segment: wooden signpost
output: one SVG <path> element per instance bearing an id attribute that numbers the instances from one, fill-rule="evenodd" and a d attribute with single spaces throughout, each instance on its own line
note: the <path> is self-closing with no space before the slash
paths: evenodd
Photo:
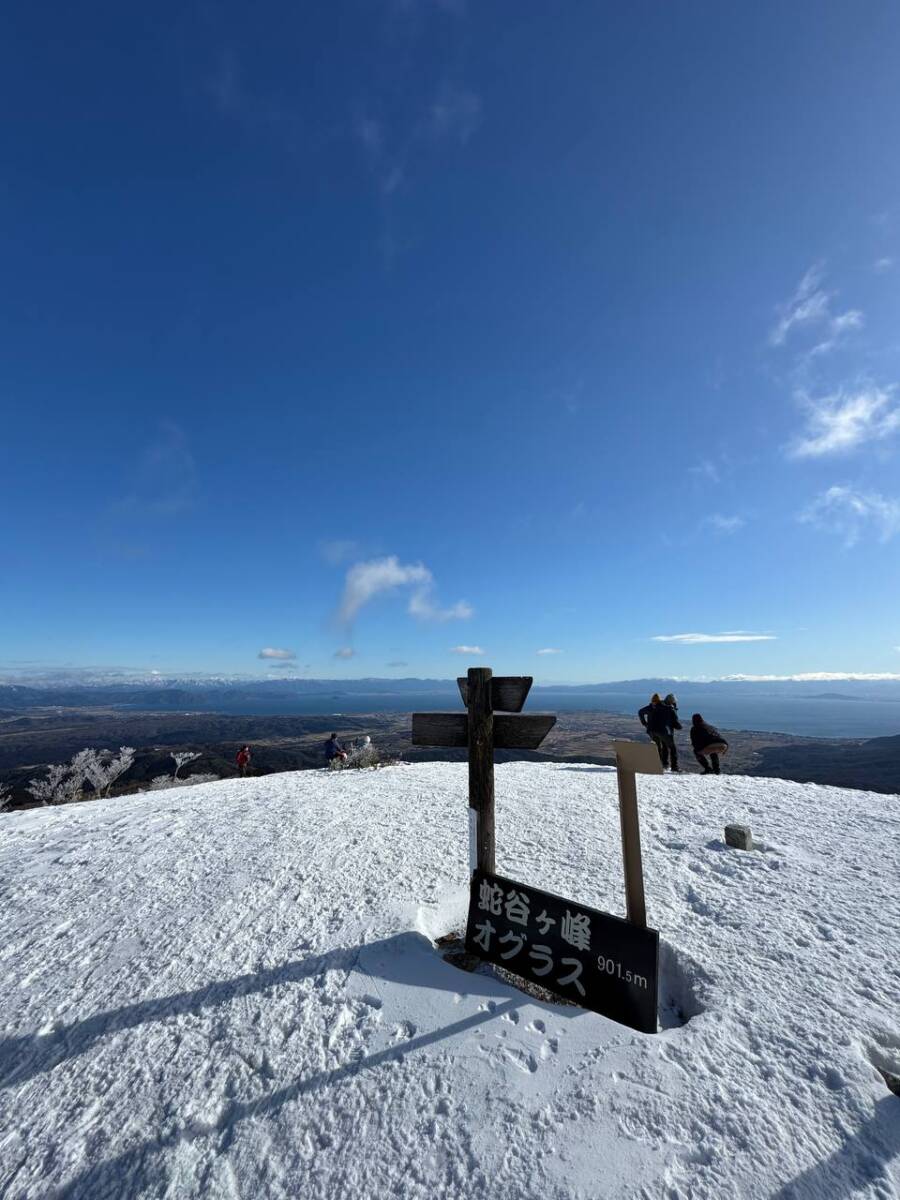
<path id="1" fill-rule="evenodd" d="M 493 873 L 495 864 L 494 774 L 493 748 L 513 748 L 536 749 L 556 722 L 555 715 L 541 714 L 520 715 L 534 678 L 523 676 L 493 678 L 491 668 L 469 668 L 466 679 L 458 679 L 458 687 L 468 713 L 413 713 L 412 718 L 412 743 L 416 745 L 460 748 L 468 746 L 470 827 L 470 869 Z"/>
<path id="2" fill-rule="evenodd" d="M 615 740 L 613 745 L 616 752 L 622 850 L 626 897 L 626 910 L 629 922 L 646 928 L 646 915 L 635 773 L 660 774 L 664 771 L 655 745 L 619 740 Z"/>
<path id="3" fill-rule="evenodd" d="M 517 973 L 564 997 L 643 1032 L 656 1032 L 658 987 L 658 932 L 647 928 L 642 869 L 635 774 L 663 772 L 655 746 L 615 741 L 627 921 L 495 874 L 494 748 L 537 749 L 557 720 L 553 714 L 521 714 L 533 680 L 530 676 L 494 677 L 490 668 L 472 668 L 457 682 L 467 713 L 413 713 L 411 738 L 414 745 L 468 748 L 471 885 L 466 947 L 469 952 Z"/>

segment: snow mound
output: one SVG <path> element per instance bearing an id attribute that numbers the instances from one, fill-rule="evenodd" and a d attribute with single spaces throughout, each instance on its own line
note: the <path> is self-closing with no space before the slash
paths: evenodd
<path id="1" fill-rule="evenodd" d="M 0 817 L 0 878 L 4 880 L 0 986 L 0 1195 L 10 1200 L 145 1197 L 367 1197 L 581 1200 L 598 1197 L 746 1198 L 897 1197 L 900 1192 L 900 1101 L 885 1081 L 900 1075 L 900 811 L 896 797 L 750 778 L 661 777 L 639 781 L 648 911 L 661 936 L 661 1028 L 645 1036 L 577 1008 L 541 1003 L 487 975 L 465 974 L 442 960 L 432 941 L 464 922 L 467 842 L 465 765 L 422 764 L 366 773 L 300 772 Z M 615 913 L 624 913 L 614 772 L 588 765 L 515 763 L 497 768 L 497 862 L 503 873 Z M 729 820 L 751 824 L 759 849 L 746 853 L 726 848 L 721 831 Z"/>

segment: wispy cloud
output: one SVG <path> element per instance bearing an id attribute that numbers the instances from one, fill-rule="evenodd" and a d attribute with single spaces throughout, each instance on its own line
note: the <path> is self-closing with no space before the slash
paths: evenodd
<path id="1" fill-rule="evenodd" d="M 359 557 L 361 547 L 357 541 L 350 539 L 330 539 L 319 542 L 319 552 L 326 562 L 332 565 L 339 565 L 355 557 Z"/>
<path id="2" fill-rule="evenodd" d="M 401 588 L 413 588 L 407 607 L 409 613 L 417 619 L 440 622 L 472 617 L 474 609 L 462 599 L 448 608 L 441 608 L 434 599 L 434 579 L 430 570 L 423 564 L 401 564 L 395 555 L 354 564 L 347 572 L 344 589 L 337 615 L 340 624 L 350 626 L 362 608 L 378 595 L 395 591 Z"/>
<path id="3" fill-rule="evenodd" d="M 797 328 L 814 328 L 825 333 L 823 339 L 812 349 L 811 354 L 821 354 L 832 348 L 843 335 L 862 326 L 865 318 L 860 310 L 850 309 L 840 313 L 833 312 L 832 303 L 838 293 L 824 289 L 824 264 L 820 263 L 810 268 L 803 277 L 793 295 L 787 302 L 776 306 L 777 320 L 769 335 L 769 341 L 772 346 L 783 346 Z"/>
<path id="4" fill-rule="evenodd" d="M 708 459 L 703 459 L 698 463 L 688 468 L 689 474 L 693 475 L 699 479 L 715 484 L 721 483 L 721 474 L 719 469 L 714 462 Z"/>
<path id="5" fill-rule="evenodd" d="M 408 667 L 408 662 L 403 660 L 392 660 L 385 664 L 387 668 L 397 669 L 400 668 Z"/>
<path id="6" fill-rule="evenodd" d="M 290 649 L 267 647 L 260 650 L 258 654 L 258 659 L 269 660 L 293 660 L 297 658 L 296 653 Z"/>
<path id="7" fill-rule="evenodd" d="M 481 121 L 482 103 L 478 94 L 466 86 L 445 81 L 440 86 L 427 114 L 424 127 L 425 133 L 431 140 L 452 139 L 464 145 L 469 141 Z"/>
<path id="8" fill-rule="evenodd" d="M 260 91 L 249 87 L 241 58 L 234 46 L 226 46 L 219 49 L 212 67 L 201 83 L 213 106 L 220 116 L 252 129 L 269 128 L 277 131 L 279 135 L 289 135 L 289 145 L 293 146 L 296 133 L 301 129 L 301 116 L 293 108 L 270 96 L 262 95 Z"/>
<path id="9" fill-rule="evenodd" d="M 818 457 L 850 451 L 865 443 L 884 440 L 900 430 L 900 406 L 896 402 L 896 386 L 880 387 L 872 383 L 866 383 L 849 390 L 842 389 L 818 399 L 801 392 L 797 395 L 807 414 L 807 430 L 788 449 L 789 456 L 796 458 Z"/>
<path id="10" fill-rule="evenodd" d="M 187 435 L 181 427 L 172 421 L 161 421 L 154 437 L 143 450 L 132 468 L 132 486 L 130 491 L 113 505 L 114 512 L 139 516 L 169 517 L 178 515 L 193 507 L 196 502 L 198 490 L 197 468 Z"/>
<path id="11" fill-rule="evenodd" d="M 481 656 L 485 653 L 484 649 L 479 646 L 459 645 L 452 648 L 451 652 L 458 655 Z"/>
<path id="12" fill-rule="evenodd" d="M 385 202 L 395 195 L 407 182 L 414 164 L 426 151 L 429 146 L 448 141 L 464 146 L 469 142 L 479 126 L 482 116 L 482 101 L 477 92 L 463 84 L 444 80 L 438 86 L 431 100 L 416 112 L 405 125 L 396 121 L 392 122 L 370 110 L 358 112 L 353 123 L 354 136 L 362 149 L 378 191 Z"/>
<path id="13" fill-rule="evenodd" d="M 651 640 L 658 642 L 675 643 L 685 645 L 720 643 L 757 642 L 777 640 L 777 636 L 770 633 L 757 633 L 745 631 L 726 631 L 719 633 L 684 633 L 669 635 L 655 635 Z"/>
<path id="14" fill-rule="evenodd" d="M 881 681 L 900 681 L 900 673 L 883 672 L 875 673 L 849 672 L 807 672 L 802 673 L 783 675 L 770 674 L 766 675 L 738 674 L 722 676 L 720 681 L 731 682 L 821 682 L 854 681 L 872 682 Z"/>
<path id="15" fill-rule="evenodd" d="M 352 647 L 342 647 L 335 651 L 333 657 L 339 659 L 349 659 L 354 657 L 356 652 Z"/>
<path id="16" fill-rule="evenodd" d="M 540 656 L 555 655 L 560 654 L 563 652 L 560 648 L 547 647 L 536 650 L 536 654 Z"/>
<path id="17" fill-rule="evenodd" d="M 842 538 L 846 547 L 853 547 L 868 529 L 884 544 L 900 532 L 900 499 L 886 497 L 876 492 L 862 492 L 845 485 L 836 485 L 828 489 L 813 500 L 799 515 L 798 519 Z"/>
<path id="18" fill-rule="evenodd" d="M 746 519 L 739 515 L 725 515 L 717 513 L 706 518 L 704 524 L 725 535 L 732 535 L 742 528 L 746 523 Z"/>
<path id="19" fill-rule="evenodd" d="M 472 606 L 465 601 L 459 601 L 445 609 L 435 604 L 429 590 L 414 591 L 408 603 L 408 612 L 413 616 L 421 620 L 445 622 L 444 621 L 469 619 L 474 613 Z"/>
<path id="20" fill-rule="evenodd" d="M 873 270 L 877 273 L 885 273 L 891 270 L 895 264 L 895 259 L 889 256 L 885 256 L 877 259 L 873 264 Z"/>

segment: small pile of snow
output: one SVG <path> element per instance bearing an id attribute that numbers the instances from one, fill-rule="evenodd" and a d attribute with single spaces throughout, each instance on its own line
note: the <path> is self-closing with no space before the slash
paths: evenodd
<path id="1" fill-rule="evenodd" d="M 0 873 L 5 882 L 0 983 L 0 1195 L 17 1200 L 178 1196 L 488 1198 L 741 1198 L 897 1197 L 900 1184 L 900 1103 L 884 1079 L 900 1073 L 900 811 L 895 797 L 762 779 L 677 777 L 640 780 L 648 917 L 661 934 L 661 1032 L 646 1036 L 577 1008 L 541 1003 L 487 975 L 464 973 L 443 961 L 431 942 L 465 921 L 468 840 L 464 764 L 425 764 L 365 772 L 306 771 L 0 816 Z M 624 911 L 615 776 L 603 767 L 514 763 L 497 768 L 497 863 L 502 873 L 615 913 Z M 748 854 L 725 847 L 721 831 L 729 820 L 751 824 L 758 849 Z"/>

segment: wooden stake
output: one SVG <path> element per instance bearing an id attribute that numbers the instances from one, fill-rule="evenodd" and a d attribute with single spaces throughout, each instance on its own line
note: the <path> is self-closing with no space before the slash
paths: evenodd
<path id="1" fill-rule="evenodd" d="M 476 823 L 476 865 L 480 871 L 495 874 L 495 834 L 492 689 L 491 684 L 492 672 L 490 668 L 471 668 L 467 671 L 469 794 L 469 804 L 475 815 Z"/>
<path id="2" fill-rule="evenodd" d="M 627 916 L 628 920 L 642 928 L 646 928 L 646 911 L 643 880 L 640 835 L 637 801 L 636 776 L 634 771 L 619 763 L 617 767 L 621 833 Z"/>

